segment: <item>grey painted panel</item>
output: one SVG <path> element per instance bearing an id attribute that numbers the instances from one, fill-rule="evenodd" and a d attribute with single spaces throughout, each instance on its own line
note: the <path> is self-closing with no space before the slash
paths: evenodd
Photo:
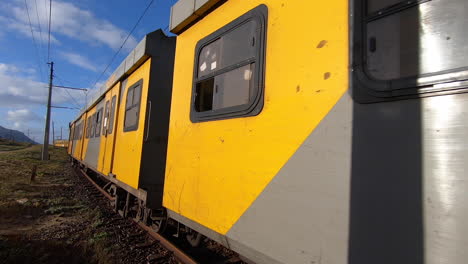
<path id="1" fill-rule="evenodd" d="M 171 10 L 170 25 L 170 29 L 171 31 L 188 18 L 195 12 L 195 0 L 180 0 L 172 6 Z"/>
<path id="2" fill-rule="evenodd" d="M 196 0 L 195 3 L 195 10 L 198 10 L 204 6 L 202 5 L 204 5 L 211 1 L 212 2 L 214 1 L 208 0 Z"/>
<path id="3" fill-rule="evenodd" d="M 136 62 L 145 55 L 145 51 L 146 47 L 147 36 L 145 36 L 143 40 L 138 43 L 138 44 L 133 51 L 134 55 L 134 62 Z"/>
<path id="4" fill-rule="evenodd" d="M 225 236 L 218 233 L 204 226 L 181 215 L 167 208 L 167 213 L 169 218 L 173 219 L 182 224 L 192 229 L 230 249 L 236 252 L 242 252 L 248 256 L 255 255 L 257 260 L 260 259 L 260 263 L 266 263 L 273 264 L 280 263 L 276 261 L 251 248 L 249 248 L 235 240 L 229 239 Z"/>
<path id="5" fill-rule="evenodd" d="M 223 0 L 180 0 L 172 6 L 171 11 L 169 26 L 170 31 L 176 34 L 180 33 L 191 25 L 191 23 L 204 16 L 208 14 L 213 8 L 217 4 Z"/>
<path id="6" fill-rule="evenodd" d="M 135 60 L 134 55 L 135 55 L 134 50 L 126 57 L 125 62 L 125 72 L 129 71 L 130 69 L 134 64 Z"/>
<path id="7" fill-rule="evenodd" d="M 167 213 L 169 218 L 171 218 L 184 225 L 187 226 L 192 229 L 195 230 L 205 236 L 223 245 L 224 246 L 229 248 L 229 244 L 224 236 L 202 225 L 183 216 L 169 209 L 167 209 Z"/>
<path id="8" fill-rule="evenodd" d="M 237 241 L 239 253 L 259 263 L 268 263 L 254 251 L 284 263 L 417 264 L 434 264 L 438 263 L 463 264 L 468 258 L 468 184 L 466 175 L 468 151 L 468 94 L 451 95 L 376 104 L 354 104 L 347 93 L 297 151 L 251 206 L 227 234 L 232 249 L 233 241 Z"/>
<path id="9" fill-rule="evenodd" d="M 122 62 L 114 73 L 117 76 L 122 76 L 125 72 L 125 60 L 123 61 Z"/>
<path id="10" fill-rule="evenodd" d="M 345 263 L 347 254 L 349 192 L 349 180 L 351 148 L 352 103 L 349 97 L 345 95 L 303 144 L 247 211 L 230 230 L 227 235 L 229 239 L 239 241 L 245 247 L 253 248 L 271 258 L 283 263 Z M 240 248 L 240 254 L 258 263 L 270 263 L 258 257 L 258 253 L 245 251 Z"/>
<path id="11" fill-rule="evenodd" d="M 90 167 L 94 169 L 97 169 L 98 161 L 99 157 L 100 145 L 102 133 L 98 133 L 100 134 L 97 137 L 93 137 L 89 138 L 88 144 L 84 161 L 88 167 Z M 95 106 L 98 111 L 101 108 L 105 109 L 104 108 L 105 100 L 102 100 Z M 102 123 L 101 121 L 101 125 L 102 127 Z"/>

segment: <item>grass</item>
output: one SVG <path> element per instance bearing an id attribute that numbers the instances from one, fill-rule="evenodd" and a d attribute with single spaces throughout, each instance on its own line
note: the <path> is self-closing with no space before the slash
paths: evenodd
<path id="1" fill-rule="evenodd" d="M 112 252 L 113 239 L 108 232 L 102 231 L 100 227 L 105 220 L 100 210 L 79 196 L 79 189 L 73 186 L 77 181 L 72 174 L 67 153 L 65 148 L 49 148 L 50 161 L 41 161 L 41 145 L 18 145 L 16 151 L 0 151 L 0 263 L 62 263 L 66 260 L 72 260 L 68 263 L 118 263 Z M 31 181 L 31 173 L 34 166 L 37 166 L 37 174 L 34 181 Z M 62 238 L 55 235 L 63 233 Z"/>
<path id="2" fill-rule="evenodd" d="M 0 151 L 11 151 L 23 149 L 29 147 L 33 145 L 29 143 L 16 142 L 5 139 L 1 139 L 0 137 Z"/>
<path id="3" fill-rule="evenodd" d="M 65 180 L 64 171 L 68 161 L 65 149 L 54 148 L 50 148 L 51 157 L 49 161 L 40 161 L 41 151 L 41 145 L 34 145 L 29 147 L 14 151 L 2 152 L 0 154 L 0 182 L 3 182 L 0 186 L 0 201 L 4 201 L 5 199 L 28 198 L 26 197 L 36 194 L 33 192 L 39 188 L 31 184 L 31 175 L 34 166 L 37 166 L 36 179 L 37 182 L 41 182 L 42 179 L 49 184 Z"/>

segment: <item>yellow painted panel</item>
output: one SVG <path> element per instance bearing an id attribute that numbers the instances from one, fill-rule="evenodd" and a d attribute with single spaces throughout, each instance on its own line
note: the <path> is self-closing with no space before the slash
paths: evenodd
<path id="1" fill-rule="evenodd" d="M 164 206 L 221 234 L 226 234 L 307 137 L 327 114 L 348 88 L 348 0 L 315 1 L 295 0 L 229 0 L 179 36 L 177 42 L 169 141 L 163 202 Z M 263 110 L 258 116 L 197 123 L 192 123 L 189 118 L 195 49 L 196 42 L 261 4 L 265 4 L 268 8 L 265 86 L 265 102 Z"/>
<path id="2" fill-rule="evenodd" d="M 82 161 L 82 154 L 84 138 L 84 134 L 81 139 L 76 140 L 76 146 L 75 148 L 73 157 L 77 159 L 78 160 Z M 77 124 L 82 123 L 81 130 L 83 130 L 86 124 L 85 125 L 86 116 L 87 116 L 85 112 L 76 123 Z M 78 131 L 74 132 L 76 133 L 80 132 Z"/>
<path id="3" fill-rule="evenodd" d="M 69 155 L 73 155 L 72 151 L 73 143 L 73 135 L 74 134 L 70 133 L 69 138 L 69 142 L 67 150 L 67 152 Z M 71 129 L 68 131 L 74 131 L 75 125 L 75 123 L 72 123 L 69 129 Z"/>
<path id="4" fill-rule="evenodd" d="M 145 122 L 146 106 L 148 90 L 149 73 L 150 71 L 151 59 L 149 59 L 128 77 L 122 84 L 125 88 L 120 101 L 117 126 L 114 132 L 116 137 L 112 173 L 116 175 L 117 179 L 138 190 L 139 174 L 140 168 Z M 142 79 L 143 80 L 141 94 L 141 102 L 140 107 L 138 129 L 134 131 L 124 132 L 125 105 L 128 88 Z"/>
<path id="5" fill-rule="evenodd" d="M 112 98 L 115 94 L 116 98 L 116 106 L 114 116 L 113 128 L 111 134 L 103 135 L 101 139 L 100 148 L 99 160 L 98 167 L 98 171 L 107 176 L 111 171 L 111 163 L 113 156 L 114 143 L 115 133 L 115 128 L 117 124 L 118 103 L 119 97 L 120 83 L 116 83 L 112 89 L 107 92 L 105 99 L 106 102 L 109 101 L 109 111 L 113 110 L 112 109 Z M 107 120 L 108 124 L 109 124 L 110 120 Z M 104 107 L 105 110 L 105 104 Z"/>
<path id="6" fill-rule="evenodd" d="M 82 153 L 81 157 L 82 157 L 81 161 L 85 161 L 86 157 L 87 150 L 89 141 L 90 141 L 90 138 L 86 138 L 86 134 L 87 128 L 90 124 L 88 122 L 88 117 L 91 117 L 96 111 L 96 107 L 93 107 L 86 112 L 86 121 L 84 127 L 83 133 L 83 137 L 82 141 L 83 141 Z"/>

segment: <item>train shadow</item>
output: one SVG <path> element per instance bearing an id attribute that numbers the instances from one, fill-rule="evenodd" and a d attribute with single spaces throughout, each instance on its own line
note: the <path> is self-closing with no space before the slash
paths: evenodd
<path id="1" fill-rule="evenodd" d="M 352 157 L 349 224 L 350 228 L 348 250 L 348 263 L 353 264 L 424 264 L 423 196 L 421 103 L 419 99 L 410 99 L 391 102 L 364 104 L 354 103 L 353 110 Z M 411 36 L 412 41 L 410 46 L 400 43 L 401 49 L 407 49 L 400 52 L 401 57 L 392 59 L 397 68 L 402 71 L 418 73 L 419 62 L 414 59 L 408 64 L 404 52 L 413 52 L 419 49 L 418 36 Z M 418 32 L 419 23 L 405 23 L 401 22 L 399 31 L 401 42 L 409 38 L 404 34 Z M 369 36 L 365 41 L 370 41 L 373 36 Z M 377 38 L 377 49 L 385 45 L 380 46 Z M 412 69 L 408 67 L 417 67 Z"/>

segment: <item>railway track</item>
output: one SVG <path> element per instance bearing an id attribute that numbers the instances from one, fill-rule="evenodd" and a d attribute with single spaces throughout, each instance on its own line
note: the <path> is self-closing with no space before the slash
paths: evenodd
<path id="1" fill-rule="evenodd" d="M 132 218 L 123 218 L 116 214 L 116 216 L 109 220 L 118 227 L 123 236 L 135 244 L 131 247 L 136 250 L 152 246 L 155 243 L 157 243 L 167 250 L 172 253 L 177 260 L 185 264 L 194 264 L 199 263 L 169 240 L 142 223 Z M 110 201 L 114 201 L 116 199 L 109 194 L 81 169 L 75 167 L 74 171 L 76 175 L 81 176 L 86 179 L 92 189 L 89 194 L 95 198 L 104 197 Z M 161 257 L 158 255 L 148 255 L 147 258 L 148 263 Z M 137 233 L 127 230 L 132 226 L 136 226 L 143 232 Z M 148 234 L 154 241 L 144 241 L 144 234 Z M 132 220 L 132 225 L 128 224 L 127 219 Z"/>

